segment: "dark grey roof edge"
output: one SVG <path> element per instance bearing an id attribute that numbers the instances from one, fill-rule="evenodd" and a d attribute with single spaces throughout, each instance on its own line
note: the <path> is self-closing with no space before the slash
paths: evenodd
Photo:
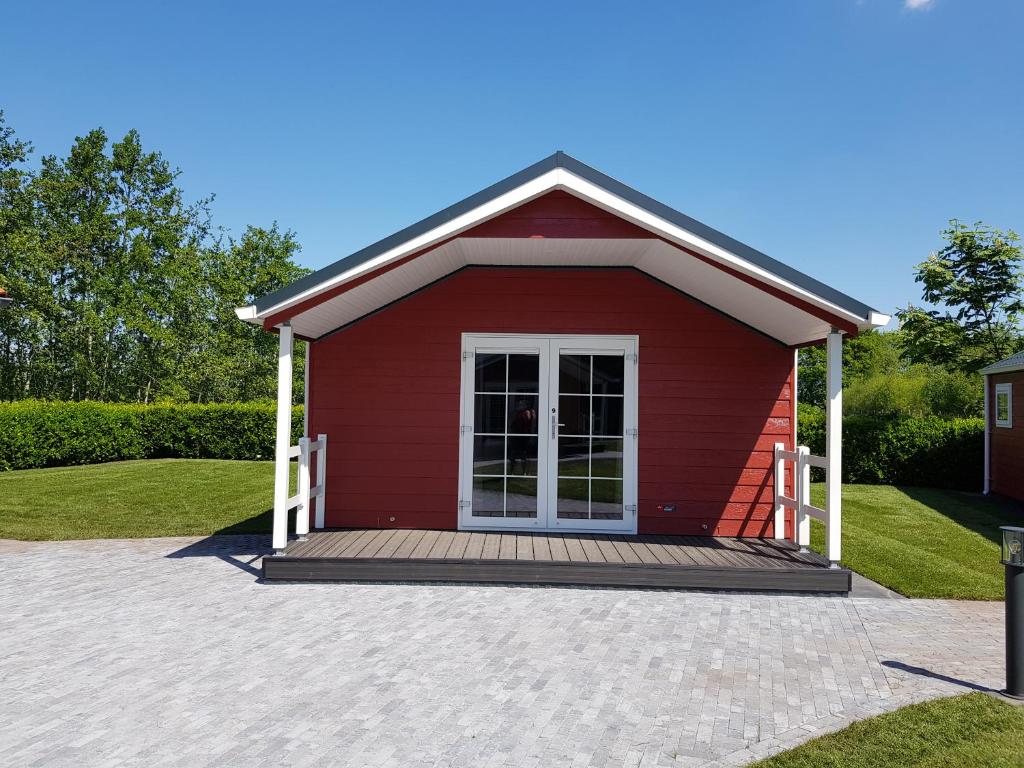
<path id="1" fill-rule="evenodd" d="M 648 196 L 559 150 L 538 162 L 430 216 L 255 301 L 256 312 L 260 313 L 434 228 L 556 168 L 561 167 L 654 214 L 825 300 L 866 319 L 877 310 L 763 253 Z"/>
<path id="2" fill-rule="evenodd" d="M 255 304 L 258 313 L 289 299 L 424 233 L 536 178 L 558 166 L 557 159 L 561 153 L 556 153 L 442 210 L 374 243 L 271 293 L 256 299 Z"/>
<path id="3" fill-rule="evenodd" d="M 1014 372 L 1020 370 L 1024 370 L 1024 351 L 1021 351 L 989 365 L 979 370 L 980 374 L 988 374 L 1004 372 Z"/>
<path id="4" fill-rule="evenodd" d="M 555 153 L 563 155 L 564 161 L 561 165 L 570 171 L 632 203 L 772 273 L 838 306 L 866 319 L 875 309 L 699 221 L 688 216 L 563 153 Z"/>

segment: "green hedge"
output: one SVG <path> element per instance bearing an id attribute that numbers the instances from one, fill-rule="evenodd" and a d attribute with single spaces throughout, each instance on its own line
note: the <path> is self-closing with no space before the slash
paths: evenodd
<path id="1" fill-rule="evenodd" d="M 0 470 L 7 470 L 94 463 L 131 459 L 175 457 L 229 459 L 269 459 L 273 456 L 275 408 L 271 403 L 193 405 L 146 405 L 75 402 L 22 401 L 13 403 L 0 403 Z M 293 441 L 302 434 L 302 407 L 295 407 L 292 414 Z"/>
<path id="2" fill-rule="evenodd" d="M 976 491 L 982 489 L 984 422 L 980 418 L 946 419 L 935 417 L 907 418 L 897 420 L 850 416 L 843 420 L 843 481 L 850 483 L 909 485 Z M 823 409 L 799 404 L 798 435 L 800 444 L 809 446 L 813 454 L 824 455 L 825 422 Z"/>
<path id="3" fill-rule="evenodd" d="M 275 413 L 272 403 L 196 405 L 145 405 L 24 401 L 0 404 L 0 470 L 6 470 L 94 463 L 131 459 L 174 457 L 232 459 L 271 459 L 273 452 Z M 844 420 L 843 482 L 926 486 L 970 490 L 980 490 L 983 456 L 983 421 L 979 419 L 944 420 L 934 417 L 883 420 L 857 416 Z M 824 415 L 822 409 L 800 404 L 799 441 L 820 456 L 824 451 Z M 302 407 L 293 408 L 293 443 L 302 432 Z"/>

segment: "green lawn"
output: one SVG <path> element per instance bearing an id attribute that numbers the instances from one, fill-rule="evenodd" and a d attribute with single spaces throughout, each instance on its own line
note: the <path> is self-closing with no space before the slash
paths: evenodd
<path id="1" fill-rule="evenodd" d="M 273 466 L 270 462 L 165 459 L 0 473 L 0 538 L 35 539 L 104 538 L 209 534 L 217 532 L 269 532 Z M 909 596 L 996 600 L 1003 598 L 1003 569 L 999 561 L 999 524 L 1024 524 L 1024 507 L 971 494 L 929 489 L 853 485 L 844 487 L 843 564 L 896 591 Z M 821 526 L 814 523 L 811 545 L 820 551 L 824 547 Z M 816 504 L 822 504 L 823 487 L 815 484 L 811 492 Z"/>
<path id="2" fill-rule="evenodd" d="M 0 538 L 43 540 L 97 538 L 122 538 L 185 535 L 206 535 L 218 532 L 241 533 L 270 532 L 274 463 L 263 461 L 235 461 L 162 459 L 0 473 Z"/>
<path id="3" fill-rule="evenodd" d="M 1024 507 L 974 494 L 934 489 L 884 486 L 852 485 L 843 487 L 843 564 L 897 592 L 911 597 L 1003 600 L 1003 567 L 1000 563 L 1000 525 L 1024 523 Z M 815 521 L 812 530 L 812 548 L 824 552 L 823 527 Z M 823 505 L 824 486 L 816 483 L 812 488 L 812 504 Z"/>
<path id="4" fill-rule="evenodd" d="M 981 692 L 909 706 L 884 715 L 858 722 L 836 733 L 815 739 L 799 747 L 755 764 L 756 768 L 882 768 L 888 766 L 903 768 L 920 768 L 938 766 L 945 768 L 1017 768 L 1023 764 L 1021 745 L 1024 741 L 1024 708 L 1012 707 Z"/>

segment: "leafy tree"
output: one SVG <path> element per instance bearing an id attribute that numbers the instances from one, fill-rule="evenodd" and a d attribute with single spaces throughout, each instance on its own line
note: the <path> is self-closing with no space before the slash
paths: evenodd
<path id="1" fill-rule="evenodd" d="M 26 281 L 18 279 L 14 265 L 20 254 L 33 248 L 32 213 L 31 201 L 26 189 L 31 177 L 24 165 L 33 148 L 29 143 L 16 138 L 13 129 L 7 126 L 4 114 L 0 110 L 0 286 L 23 302 L 25 297 L 38 291 L 39 282 L 46 280 L 46 275 L 26 264 L 22 270 L 30 280 Z M 26 366 L 27 351 L 37 340 L 37 329 L 31 315 L 9 308 L 0 312 L 0 392 L 5 397 L 26 395 L 24 389 L 29 383 L 19 374 Z"/>
<path id="2" fill-rule="evenodd" d="M 853 381 L 875 374 L 892 374 L 905 368 L 906 364 L 901 358 L 901 341 L 899 332 L 867 331 L 844 340 L 843 353 L 844 385 L 848 386 Z M 819 406 L 824 406 L 826 366 L 826 354 L 824 345 L 804 348 L 800 351 L 798 381 L 798 402 Z"/>
<path id="3" fill-rule="evenodd" d="M 1019 319 L 1024 308 L 1020 295 L 1022 285 L 1021 264 L 1022 256 L 1018 235 L 1012 231 L 1002 232 L 979 222 L 969 226 L 952 219 L 943 234 L 948 244 L 916 267 L 916 280 L 923 285 L 922 299 L 939 310 L 910 306 L 898 311 L 904 338 L 906 355 L 913 362 L 928 363 L 966 372 L 975 372 L 984 365 L 1012 354 L 1021 346 Z"/>
<path id="4" fill-rule="evenodd" d="M 943 418 L 962 418 L 980 416 L 982 411 L 982 389 L 979 377 L 955 371 L 948 371 L 930 366 L 914 365 L 906 370 L 887 374 L 882 373 L 872 374 L 852 381 L 844 392 L 844 415 L 891 419 L 895 418 L 937 416 Z"/>
<path id="5" fill-rule="evenodd" d="M 268 229 L 249 226 L 238 240 L 228 238 L 226 243 L 219 243 L 208 252 L 208 278 L 215 297 L 210 328 L 201 350 L 196 350 L 196 362 L 189 366 L 189 389 L 195 399 L 202 402 L 245 401 L 269 397 L 276 391 L 278 338 L 255 326 L 239 321 L 234 312 L 234 308 L 250 304 L 258 297 L 295 280 L 308 272 L 292 261 L 301 248 L 291 231 L 281 232 L 276 223 Z M 305 344 L 296 343 L 295 351 L 293 391 L 297 400 L 302 397 Z"/>
<path id="6" fill-rule="evenodd" d="M 299 248 L 293 233 L 249 227 L 237 241 L 218 232 L 211 222 L 210 197 L 189 203 L 178 183 L 179 174 L 159 152 L 147 151 L 135 130 L 112 144 L 100 128 L 76 139 L 67 157 L 45 156 L 34 174 L 23 168 L 30 146 L 15 139 L 0 117 L 0 282 L 16 299 L 0 316 L 1 395 L 8 400 L 28 397 L 117 401 L 225 401 L 271 397 L 274 390 L 275 338 L 238 321 L 232 309 L 299 277 L 305 272 L 292 261 Z"/>

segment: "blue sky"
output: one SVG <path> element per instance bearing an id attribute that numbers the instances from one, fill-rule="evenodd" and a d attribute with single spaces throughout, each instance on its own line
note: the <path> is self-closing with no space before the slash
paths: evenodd
<path id="1" fill-rule="evenodd" d="M 0 106 L 20 136 L 34 141 L 38 153 L 66 153 L 74 137 L 100 125 L 117 138 L 132 127 L 183 171 L 181 183 L 192 197 L 216 193 L 215 220 L 237 233 L 247 224 L 278 223 L 298 233 L 304 265 L 321 267 L 559 149 L 886 312 L 920 297 L 911 267 L 940 245 L 939 232 L 951 216 L 1024 231 L 1024 60 L 1020 52 L 1024 3 L 1008 0 L 798 0 L 783 2 L 435 2 L 430 3 L 20 2 L 6 8 Z"/>

